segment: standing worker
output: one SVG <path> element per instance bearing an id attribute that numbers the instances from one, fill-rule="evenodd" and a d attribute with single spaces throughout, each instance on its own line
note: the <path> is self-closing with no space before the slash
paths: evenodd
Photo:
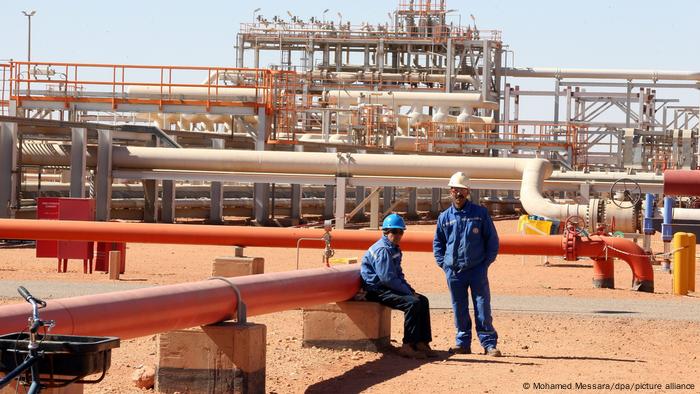
<path id="1" fill-rule="evenodd" d="M 450 179 L 449 183 L 452 205 L 439 215 L 433 245 L 433 251 L 437 264 L 444 270 L 451 295 L 456 329 L 456 346 L 449 349 L 450 354 L 471 354 L 471 321 L 469 313 L 468 291 L 470 287 L 473 303 L 476 331 L 485 354 L 496 357 L 502 356 L 497 347 L 498 335 L 492 323 L 488 269 L 497 256 L 499 245 L 497 232 L 486 208 L 468 201 L 469 191 L 469 178 L 464 172 L 456 172 Z"/>
<path id="2" fill-rule="evenodd" d="M 399 245 L 406 227 L 403 219 L 398 214 L 391 214 L 384 219 L 382 226 L 383 236 L 375 243 L 369 249 L 362 258 L 361 269 L 362 286 L 366 293 L 366 300 L 378 303 L 404 312 L 404 331 L 403 344 L 398 353 L 405 357 L 423 359 L 427 357 L 437 357 L 437 353 L 430 348 L 429 343 L 432 339 L 428 299 L 424 296 L 415 292 L 406 280 L 401 267 L 402 255 Z"/>

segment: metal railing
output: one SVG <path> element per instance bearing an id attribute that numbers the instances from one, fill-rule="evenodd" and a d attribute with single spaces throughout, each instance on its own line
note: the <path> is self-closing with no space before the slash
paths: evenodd
<path id="1" fill-rule="evenodd" d="M 269 36 L 278 40 L 300 38 L 313 38 L 318 39 L 329 38 L 342 40 L 347 39 L 401 39 L 428 40 L 438 42 L 443 42 L 450 38 L 457 40 L 482 40 L 501 41 L 501 30 L 477 30 L 467 26 L 438 25 L 432 26 L 428 29 L 417 27 L 407 30 L 403 28 L 386 24 L 382 25 L 355 25 L 345 24 L 337 25 L 333 22 L 292 22 L 276 21 L 278 22 L 244 23 L 240 24 L 240 33 L 246 35 Z"/>
<path id="2" fill-rule="evenodd" d="M 0 64 L 0 115 L 9 115 L 9 93 L 10 83 L 9 79 L 10 75 L 10 64 Z"/>
<path id="3" fill-rule="evenodd" d="M 213 106 L 266 106 L 269 99 L 269 70 L 219 67 L 98 64 L 26 62 L 10 62 L 9 67 L 9 97 L 17 102 L 19 107 L 23 101 L 46 101 L 63 102 L 67 109 L 70 103 L 81 102 L 95 102 L 110 103 L 114 110 L 121 104 L 156 104 L 160 110 L 165 105 L 186 105 L 205 106 L 207 111 Z M 235 88 L 247 88 L 252 90 L 252 94 L 247 94 L 245 99 L 235 99 Z M 231 73 L 237 73 L 246 76 L 233 81 L 225 77 Z"/>

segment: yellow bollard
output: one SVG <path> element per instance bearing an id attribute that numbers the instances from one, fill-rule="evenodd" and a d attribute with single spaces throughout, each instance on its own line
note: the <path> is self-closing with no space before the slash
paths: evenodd
<path id="1" fill-rule="evenodd" d="M 689 232 L 689 243 L 690 249 L 688 257 L 688 266 L 689 270 L 688 279 L 688 291 L 695 292 L 696 272 L 696 235 Z"/>
<path id="2" fill-rule="evenodd" d="M 689 238 L 687 233 L 679 232 L 674 234 L 672 242 L 672 247 L 674 251 L 672 268 L 673 272 L 673 295 L 688 295 L 688 272 L 687 265 L 689 249 Z"/>

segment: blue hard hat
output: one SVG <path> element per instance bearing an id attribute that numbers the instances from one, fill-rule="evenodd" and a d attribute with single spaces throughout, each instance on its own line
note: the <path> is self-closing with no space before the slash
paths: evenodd
<path id="1" fill-rule="evenodd" d="M 382 226 L 382 230 L 387 229 L 399 229 L 406 230 L 405 222 L 400 215 L 394 213 L 387 216 L 384 220 Z"/>

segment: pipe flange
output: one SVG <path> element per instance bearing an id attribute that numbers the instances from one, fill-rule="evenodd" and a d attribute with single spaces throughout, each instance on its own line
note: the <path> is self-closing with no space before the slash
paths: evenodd
<path id="1" fill-rule="evenodd" d="M 578 237 L 575 230 L 571 231 L 567 230 L 564 235 L 563 240 L 563 247 L 565 254 L 565 261 L 577 261 L 576 250 L 576 245 Z"/>

